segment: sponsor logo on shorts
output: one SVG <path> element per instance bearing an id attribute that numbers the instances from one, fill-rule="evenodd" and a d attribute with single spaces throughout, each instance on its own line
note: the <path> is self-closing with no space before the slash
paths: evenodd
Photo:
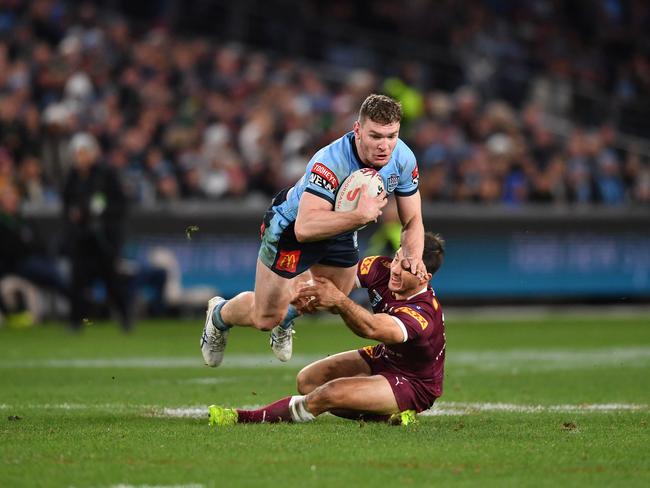
<path id="1" fill-rule="evenodd" d="M 323 164 L 319 162 L 316 162 L 313 167 L 310 175 L 309 182 L 331 192 L 335 192 L 339 186 L 339 181 L 335 174 Z"/>
<path id="2" fill-rule="evenodd" d="M 416 320 L 420 325 L 422 330 L 426 329 L 429 324 L 427 320 L 420 314 L 416 311 L 411 308 L 404 306 L 394 309 L 394 313 L 402 312 L 410 316 Z"/>
<path id="3" fill-rule="evenodd" d="M 286 271 L 291 273 L 295 273 L 297 269 L 298 262 L 301 254 L 301 250 L 297 250 L 293 251 L 280 251 L 279 256 L 274 267 L 279 270 Z"/>
<path id="4" fill-rule="evenodd" d="M 366 346 L 362 348 L 362 351 L 371 359 L 376 359 L 380 357 L 381 357 L 381 352 L 379 349 L 379 345 L 375 345 L 373 346 Z"/>
<path id="5" fill-rule="evenodd" d="M 391 193 L 395 190 L 398 185 L 399 181 L 399 176 L 395 174 L 391 174 L 388 178 L 387 181 L 388 185 L 387 186 L 387 193 Z"/>
<path id="6" fill-rule="evenodd" d="M 412 179 L 412 183 L 415 185 L 418 185 L 419 177 L 419 170 L 417 164 L 416 165 L 414 169 L 411 174 Z"/>
<path id="7" fill-rule="evenodd" d="M 378 256 L 370 256 L 363 259 L 360 266 L 360 272 L 359 270 L 360 275 L 367 275 L 370 271 L 372 264 Z"/>

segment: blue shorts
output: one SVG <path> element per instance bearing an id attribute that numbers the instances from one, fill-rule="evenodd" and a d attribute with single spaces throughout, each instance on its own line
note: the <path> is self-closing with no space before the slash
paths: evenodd
<path id="1" fill-rule="evenodd" d="M 315 264 L 346 268 L 357 265 L 359 259 L 359 252 L 357 243 L 356 232 L 350 232 L 333 238 L 320 241 L 301 243 L 297 241 L 294 229 L 295 222 L 287 219 L 277 211 L 277 206 L 286 199 L 287 190 L 282 190 L 274 199 L 265 215 L 261 230 L 261 245 L 259 253 L 259 258 L 262 263 L 278 275 L 287 278 L 292 278 L 302 273 Z"/>

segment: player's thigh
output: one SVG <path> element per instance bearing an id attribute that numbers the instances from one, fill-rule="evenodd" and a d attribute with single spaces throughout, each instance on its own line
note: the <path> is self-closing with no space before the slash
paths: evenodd
<path id="1" fill-rule="evenodd" d="M 323 277 L 332 281 L 337 287 L 340 290 L 347 295 L 350 293 L 354 286 L 357 267 L 356 265 L 348 267 L 338 267 L 320 264 L 315 264 L 309 269 L 314 277 Z"/>
<path id="2" fill-rule="evenodd" d="M 334 379 L 319 387 L 307 396 L 307 405 L 312 413 L 340 409 L 379 414 L 390 414 L 400 411 L 392 389 L 387 379 L 380 375 L 363 377 L 349 377 Z"/>
<path id="3" fill-rule="evenodd" d="M 309 393 L 319 386 L 337 378 L 346 377 L 369 376 L 371 372 L 370 366 L 361 356 L 356 349 L 336 354 L 309 364 L 300 371 L 297 377 L 297 383 L 298 391 L 302 394 Z"/>
<path id="4" fill-rule="evenodd" d="M 255 314 L 261 317 L 282 315 L 281 320 L 286 313 L 287 308 L 292 298 L 293 294 L 292 280 L 278 275 L 272 271 L 258 259 L 257 263 L 254 296 L 254 306 Z"/>

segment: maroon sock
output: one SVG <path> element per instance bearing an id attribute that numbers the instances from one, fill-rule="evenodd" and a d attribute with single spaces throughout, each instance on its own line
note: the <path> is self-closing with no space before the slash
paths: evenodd
<path id="1" fill-rule="evenodd" d="M 260 423 L 264 422 L 269 423 L 285 421 L 283 422 L 292 422 L 292 420 L 289 409 L 289 403 L 291 399 L 291 396 L 289 396 L 256 410 L 237 410 L 238 416 L 238 421 L 241 423 Z"/>

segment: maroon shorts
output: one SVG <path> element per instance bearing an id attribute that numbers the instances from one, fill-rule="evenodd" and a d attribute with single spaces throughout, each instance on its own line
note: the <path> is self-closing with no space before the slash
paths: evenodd
<path id="1" fill-rule="evenodd" d="M 383 355 L 378 354 L 383 348 L 380 344 L 376 346 L 367 346 L 357 350 L 370 367 L 372 375 L 380 375 L 385 377 L 388 381 L 391 387 L 400 411 L 409 410 L 414 410 L 420 412 L 429 409 L 433 404 L 436 398 L 431 390 L 432 386 L 416 378 L 403 376 L 403 373 L 396 370 L 386 359 Z"/>

